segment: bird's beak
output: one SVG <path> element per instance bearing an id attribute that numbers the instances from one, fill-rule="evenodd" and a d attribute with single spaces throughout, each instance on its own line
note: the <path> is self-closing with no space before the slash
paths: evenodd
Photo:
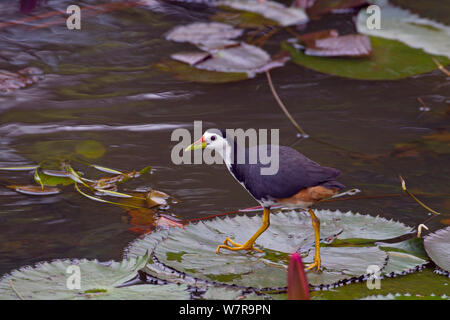
<path id="1" fill-rule="evenodd" d="M 206 148 L 206 144 L 207 145 L 203 136 L 198 140 L 196 141 L 185 149 L 184 151 L 187 152 L 187 151 L 191 151 L 199 149 L 203 149 Z"/>

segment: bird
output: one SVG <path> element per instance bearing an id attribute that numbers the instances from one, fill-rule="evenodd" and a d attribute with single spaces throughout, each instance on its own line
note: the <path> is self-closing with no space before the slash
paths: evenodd
<path id="1" fill-rule="evenodd" d="M 221 249 L 225 249 L 233 251 L 251 251 L 264 252 L 254 246 L 258 237 L 270 227 L 270 210 L 272 206 L 281 205 L 288 207 L 306 209 L 311 217 L 314 230 L 315 244 L 314 262 L 307 266 L 306 270 L 315 269 L 319 272 L 321 268 L 320 245 L 320 221 L 310 207 L 320 201 L 335 196 L 346 186 L 335 180 L 341 173 L 336 169 L 322 166 L 290 147 L 281 145 L 275 150 L 272 145 L 266 144 L 251 146 L 247 148 L 230 135 L 227 136 L 227 131 L 219 129 L 207 129 L 202 137 L 186 148 L 185 152 L 200 149 L 208 149 L 213 150 L 221 156 L 230 173 L 250 194 L 263 208 L 263 217 L 262 225 L 250 239 L 242 244 L 237 243 L 228 237 L 224 240 L 223 244 L 217 246 L 216 253 L 219 254 Z M 261 150 L 268 153 L 278 149 L 278 170 L 275 174 L 267 175 L 261 174 L 261 168 L 268 167 L 267 160 L 249 161 L 252 155 L 259 155 Z"/>

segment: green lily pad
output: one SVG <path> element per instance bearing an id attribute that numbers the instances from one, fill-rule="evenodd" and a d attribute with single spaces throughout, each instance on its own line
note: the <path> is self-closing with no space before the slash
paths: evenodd
<path id="1" fill-rule="evenodd" d="M 359 283 L 352 283 L 352 285 L 341 287 L 339 289 L 316 291 L 311 292 L 311 299 L 316 300 L 322 299 L 331 300 L 337 300 L 360 299 L 374 295 L 387 295 L 393 292 L 403 294 L 410 294 L 414 296 L 418 295 L 423 296 L 438 295 L 436 296 L 449 295 L 449 281 L 447 278 L 434 274 L 432 270 L 426 268 L 421 271 L 406 275 L 401 277 L 389 278 L 380 279 L 380 288 L 369 289 L 366 281 L 359 281 Z"/>
<path id="2" fill-rule="evenodd" d="M 367 298 L 363 298 L 360 300 L 450 300 L 450 297 L 446 295 L 439 296 L 435 295 L 423 296 L 418 294 L 414 295 L 408 294 L 402 294 L 398 293 L 396 294 L 380 295 L 376 295 L 365 297 Z"/>
<path id="3" fill-rule="evenodd" d="M 290 53 L 293 62 L 307 68 L 315 70 L 323 73 L 349 78 L 365 80 L 393 80 L 405 78 L 420 74 L 426 73 L 438 69 L 432 60 L 433 57 L 437 60 L 444 66 L 450 64 L 450 59 L 444 56 L 435 56 L 427 53 L 420 49 L 412 48 L 399 41 L 370 36 L 372 47 L 372 56 L 360 59 L 338 58 L 332 58 L 309 56 L 302 51 L 297 50 L 291 45 L 286 42 L 282 43 L 282 48 Z"/>
<path id="4" fill-rule="evenodd" d="M 450 57 L 450 26 L 449 26 L 423 18 L 404 9 L 393 6 L 385 1 L 375 0 L 374 3 L 380 6 L 381 12 L 381 25 L 379 29 L 375 28 L 369 29 L 367 25 L 367 20 L 369 16 L 364 9 L 359 12 L 357 19 L 356 26 L 359 33 L 388 39 L 397 40 L 413 48 L 419 48 L 430 54 L 442 56 Z"/>
<path id="5" fill-rule="evenodd" d="M 280 3 L 268 0 L 261 2 L 257 0 L 222 0 L 215 3 L 215 5 L 220 6 L 224 6 L 239 10 L 252 12 L 257 13 L 269 19 L 277 21 L 279 25 L 284 26 L 294 25 L 301 24 L 308 22 L 308 17 L 302 8 L 288 8 Z"/>
<path id="6" fill-rule="evenodd" d="M 146 265 L 156 274 L 168 267 L 164 272 L 167 281 L 181 281 L 186 275 L 205 281 L 216 281 L 224 283 L 259 288 L 286 287 L 286 274 L 290 253 L 299 252 L 304 263 L 312 263 L 314 254 L 314 233 L 309 215 L 303 212 L 291 211 L 271 214 L 271 224 L 269 229 L 258 238 L 256 247 L 263 249 L 263 253 L 248 253 L 223 250 L 219 255 L 215 253 L 217 245 L 222 243 L 226 236 L 239 243 L 243 243 L 252 236 L 262 222 L 259 216 L 236 216 L 210 219 L 190 224 L 181 229 L 177 228 L 154 232 L 130 244 L 124 255 L 131 257 L 141 256 L 150 249 L 158 263 Z M 323 272 L 307 271 L 308 283 L 313 286 L 329 285 L 351 279 L 366 276 L 368 265 L 377 265 L 382 270 L 389 259 L 389 254 L 375 245 L 362 246 L 321 247 Z M 353 238 L 362 238 L 383 240 L 399 236 L 412 231 L 410 228 L 398 222 L 390 221 L 383 218 L 338 211 L 319 210 L 315 213 L 321 221 L 321 237 L 326 241 L 337 236 L 344 239 Z M 391 268 L 396 271 L 394 263 Z M 405 265 L 401 265 L 400 273 Z M 417 264 L 423 264 L 421 259 Z"/>
<path id="7" fill-rule="evenodd" d="M 211 17 L 211 20 L 218 22 L 221 22 L 233 25 L 234 26 L 244 28 L 260 28 L 266 26 L 275 26 L 279 24 L 274 20 L 265 18 L 265 17 L 257 13 L 250 12 L 241 10 L 237 10 L 229 7 L 224 6 L 219 8 L 225 11 L 220 11 Z"/>
<path id="8" fill-rule="evenodd" d="M 0 299 L 24 299 L 28 300 L 37 299 L 88 299 L 189 299 L 189 294 L 186 290 L 186 286 L 174 284 L 164 285 L 141 284 L 119 287 L 136 276 L 139 269 L 145 266 L 149 256 L 146 255 L 137 259 L 131 259 L 118 262 L 101 263 L 96 260 L 57 260 L 50 263 L 46 262 L 40 263 L 33 267 L 29 266 L 13 271 L 5 276 L 0 281 Z M 76 271 L 67 268 L 79 268 L 80 274 L 80 289 L 69 289 L 67 284 L 76 285 L 69 277 L 73 276 Z"/>
<path id="9" fill-rule="evenodd" d="M 52 187 L 61 185 L 62 186 L 66 186 L 72 184 L 76 182 L 64 171 L 52 170 L 41 170 L 43 171 L 38 171 L 38 176 L 41 182 L 44 186 L 48 186 Z M 36 176 L 35 175 L 35 180 L 36 180 Z"/>
<path id="10" fill-rule="evenodd" d="M 424 238 L 424 243 L 425 249 L 428 254 L 434 263 L 440 268 L 446 271 L 447 273 L 450 272 L 450 227 L 446 227 L 448 228 L 441 229 L 429 235 Z"/>

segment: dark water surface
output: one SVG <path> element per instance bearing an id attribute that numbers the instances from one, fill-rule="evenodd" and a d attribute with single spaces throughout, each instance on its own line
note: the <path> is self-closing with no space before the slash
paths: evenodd
<path id="1" fill-rule="evenodd" d="M 174 26 L 195 21 L 206 21 L 213 9 L 167 4 L 152 7 L 140 6 L 82 18 L 82 31 L 68 31 L 64 22 L 36 29 L 38 22 L 0 28 L 0 69 L 15 71 L 32 65 L 44 70 L 46 78 L 30 87 L 0 95 L 0 167 L 37 163 L 52 155 L 71 152 L 81 140 L 99 141 L 107 150 L 95 163 L 125 171 L 152 165 L 155 172 L 123 185 L 128 192 L 136 188 L 151 187 L 177 197 L 181 202 L 170 207 L 167 212 L 183 218 L 195 218 L 257 205 L 255 201 L 235 182 L 224 166 L 188 165 L 175 166 L 170 160 L 171 149 L 177 143 L 170 140 L 171 132 L 179 127 L 192 129 L 194 120 L 202 120 L 205 128 L 279 128 L 281 133 L 281 144 L 288 145 L 296 141 L 296 131 L 279 109 L 270 91 L 264 75 L 242 82 L 230 84 L 197 84 L 180 81 L 151 67 L 155 63 L 175 52 L 194 48 L 164 40 L 164 34 Z M 440 128 L 448 128 L 449 83 L 440 71 L 398 81 L 365 81 L 351 80 L 322 74 L 288 63 L 285 67 L 270 71 L 276 88 L 295 118 L 309 134 L 341 147 L 368 154 L 388 154 L 399 144 L 418 140 Z M 77 193 L 69 186 L 59 195 L 46 197 L 26 196 L 0 186 L 0 274 L 23 265 L 56 258 L 97 258 L 101 260 L 121 259 L 123 248 L 138 235 L 130 231 L 129 215 L 121 208 L 88 200 Z M 401 192 L 398 174 L 404 175 L 412 192 L 425 193 L 420 198 L 431 207 L 443 212 L 450 212 L 449 156 L 448 145 L 439 152 L 419 153 L 409 157 L 385 156 L 378 162 L 350 157 L 344 152 L 308 139 L 295 144 L 295 148 L 323 165 L 339 168 L 342 172 L 341 182 L 350 187 L 358 188 L 371 195 Z M 406 197 L 341 201 L 319 207 L 355 211 L 392 218 L 415 227 L 429 216 L 426 211 Z M 0 22 L 22 19 L 27 16 L 19 11 L 17 1 L 0 2 Z M 33 16 L 55 10 L 63 10 L 74 1 L 49 1 L 34 11 Z M 19 183 L 32 183 L 32 173 L 16 172 L 0 172 L 0 178 Z M 279 41 L 289 35 L 282 34 L 270 40 L 266 50 L 276 54 Z M 422 115 L 416 97 L 421 97 L 432 110 Z M 442 226 L 439 218 L 428 224 L 433 230 Z M 77 1 L 81 7 L 101 3 L 97 1 Z"/>

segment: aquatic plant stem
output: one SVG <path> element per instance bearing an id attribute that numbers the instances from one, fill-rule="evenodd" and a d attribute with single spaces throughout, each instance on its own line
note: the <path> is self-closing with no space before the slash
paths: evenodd
<path id="1" fill-rule="evenodd" d="M 416 202 L 425 209 L 430 212 L 436 215 L 440 215 L 442 214 L 432 209 L 426 205 L 422 202 L 409 191 L 406 187 L 406 183 L 402 176 L 399 176 L 399 177 L 401 181 L 402 190 L 407 194 Z"/>
<path id="2" fill-rule="evenodd" d="M 300 126 L 295 120 L 289 112 L 284 104 L 278 95 L 275 89 L 272 81 L 271 76 L 269 71 L 265 71 L 269 85 L 269 86 L 274 97 L 280 107 L 284 113 L 294 126 L 299 132 L 302 136 L 307 137 L 309 136 Z"/>
<path id="3" fill-rule="evenodd" d="M 432 58 L 433 62 L 435 63 L 439 70 L 443 72 L 446 75 L 450 77 L 450 71 L 449 71 L 443 66 L 434 58 Z"/>

